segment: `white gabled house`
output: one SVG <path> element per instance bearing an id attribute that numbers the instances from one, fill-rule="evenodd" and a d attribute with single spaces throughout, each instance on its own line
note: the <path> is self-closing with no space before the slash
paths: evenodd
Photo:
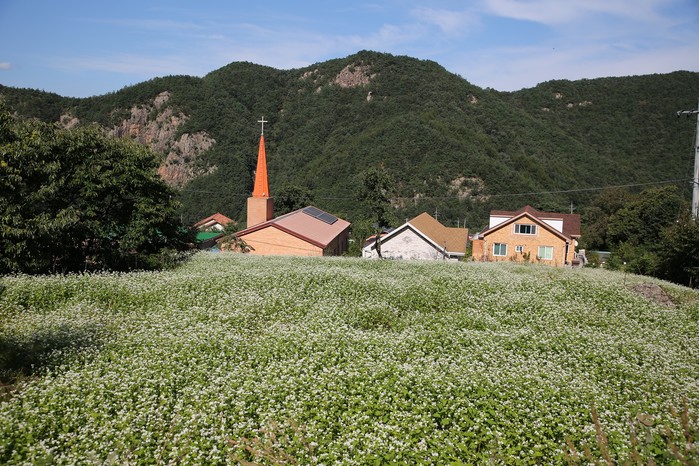
<path id="1" fill-rule="evenodd" d="M 460 228 L 446 227 L 425 212 L 414 218 L 380 238 L 380 246 L 374 241 L 364 247 L 362 251 L 362 257 L 369 258 L 408 259 L 435 260 L 446 259 L 457 260 L 465 256 L 468 239 L 468 229 Z M 380 247 L 380 255 L 376 248 Z"/>

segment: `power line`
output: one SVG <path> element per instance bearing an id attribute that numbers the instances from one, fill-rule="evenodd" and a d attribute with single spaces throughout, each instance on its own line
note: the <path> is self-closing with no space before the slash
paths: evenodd
<path id="1" fill-rule="evenodd" d="M 679 179 L 666 180 L 650 182 L 600 186 L 599 187 L 581 188 L 565 190 L 537 191 L 514 193 L 488 194 L 481 195 L 488 198 L 493 198 L 513 196 L 523 196 L 553 194 L 563 194 L 581 192 L 601 191 L 607 189 L 624 188 L 648 186 L 686 182 L 692 182 L 692 179 L 683 178 Z M 427 199 L 431 200 L 440 199 L 463 199 L 463 196 L 457 195 L 449 196 L 420 196 L 419 198 L 411 197 L 392 197 L 391 200 L 415 200 L 417 201 Z M 180 191 L 220 195 L 225 194 L 220 191 L 199 190 L 184 188 Z M 331 197 L 318 197 L 317 200 L 355 200 L 356 196 L 339 197 L 335 196 Z M 250 193 L 243 194 L 239 193 L 225 193 L 231 196 L 250 197 Z"/>
<path id="2" fill-rule="evenodd" d="M 618 188 L 635 187 L 677 183 L 691 180 L 685 179 L 675 179 L 673 180 L 666 180 L 654 182 L 639 183 L 635 183 L 619 185 L 609 185 L 600 187 L 584 188 L 565 190 L 531 192 L 513 193 L 491 194 L 483 194 L 484 197 L 493 198 L 497 197 L 520 196 L 554 194 L 560 194 L 580 192 L 601 191 L 601 190 Z M 453 196 L 427 196 L 421 197 L 415 200 L 430 199 L 446 199 L 463 198 L 460 196 L 457 195 Z M 411 197 L 397 197 L 392 199 L 410 200 L 415 199 Z"/>

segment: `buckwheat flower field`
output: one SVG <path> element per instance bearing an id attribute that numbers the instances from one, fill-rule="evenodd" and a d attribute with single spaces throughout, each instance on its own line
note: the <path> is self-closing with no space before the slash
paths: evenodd
<path id="1" fill-rule="evenodd" d="M 695 446 L 684 443 L 681 410 L 690 417 L 683 423 L 693 429 L 699 407 L 699 292 L 644 277 L 594 270 L 565 270 L 534 265 L 428 262 L 371 261 L 352 258 L 278 258 L 225 254 L 199 254 L 175 271 L 38 277 L 4 276 L 0 286 L 0 345 L 12 358 L 35 353 L 33 372 L 0 399 L 0 464 L 347 464 L 564 464 L 573 446 L 579 456 L 586 448 L 599 459 L 606 449 L 620 463 L 638 453 L 666 465 L 679 461 L 667 448 L 669 438 L 687 455 Z M 675 303 L 659 303 L 633 291 L 640 282 L 659 284 Z M 599 442 L 600 427 L 607 440 Z"/>

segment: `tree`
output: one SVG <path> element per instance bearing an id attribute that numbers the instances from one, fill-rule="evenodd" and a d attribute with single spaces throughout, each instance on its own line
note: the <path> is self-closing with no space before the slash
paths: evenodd
<path id="1" fill-rule="evenodd" d="M 634 198 L 632 194 L 625 189 L 621 188 L 610 188 L 603 191 L 593 199 L 591 205 L 585 208 L 582 214 L 582 238 L 585 248 L 604 250 L 608 250 L 610 246 L 608 238 L 608 226 L 610 218 L 626 205 L 630 203 Z"/>
<path id="2" fill-rule="evenodd" d="M 661 277 L 675 282 L 693 287 L 699 286 L 699 220 L 692 219 L 688 212 L 677 221 L 662 232 L 662 240 L 659 247 L 659 271 Z"/>
<path id="3" fill-rule="evenodd" d="M 302 208 L 313 204 L 314 200 L 313 195 L 308 188 L 295 185 L 289 185 L 282 187 L 274 197 L 274 205 L 278 215 L 282 215 Z"/>
<path id="4" fill-rule="evenodd" d="M 679 213 L 686 209 L 686 201 L 682 199 L 676 186 L 664 186 L 666 187 L 650 188 L 629 199 L 623 207 L 616 206 L 617 210 L 608 216 L 605 235 L 606 241 L 614 253 L 614 261 L 607 264 L 611 267 L 624 264 L 626 269 L 635 273 L 646 275 L 661 276 L 664 272 L 660 269 L 663 258 L 664 231 L 673 225 L 677 220 Z"/>
<path id="5" fill-rule="evenodd" d="M 368 238 L 375 233 L 375 229 L 371 220 L 366 218 L 361 218 L 353 221 L 351 226 L 350 241 L 348 252 L 348 255 L 353 256 L 362 256 L 362 250 L 367 239 Z"/>
<path id="6" fill-rule="evenodd" d="M 381 234 L 385 228 L 389 227 L 394 220 L 391 209 L 390 195 L 394 187 L 393 179 L 382 164 L 377 167 L 373 167 L 364 172 L 362 179 L 362 189 L 360 192 L 360 198 L 370 211 L 372 220 L 375 222 L 376 234 L 376 247 L 377 253 L 381 258 Z"/>
<path id="7" fill-rule="evenodd" d="M 171 259 L 175 251 L 185 249 L 188 238 L 175 219 L 175 194 L 157 175 L 159 158 L 148 149 L 129 140 L 109 138 L 97 125 L 67 131 L 45 123 L 15 120 L 4 105 L 0 105 L 0 272 L 38 273 L 104 269 L 154 268 Z"/>
<path id="8" fill-rule="evenodd" d="M 623 243 L 629 243 L 633 245 L 655 245 L 659 242 L 662 230 L 676 221 L 679 213 L 684 207 L 684 202 L 676 186 L 666 186 L 664 187 L 646 189 L 638 196 L 610 217 L 608 228 L 608 241 L 613 245 L 619 245 Z"/>

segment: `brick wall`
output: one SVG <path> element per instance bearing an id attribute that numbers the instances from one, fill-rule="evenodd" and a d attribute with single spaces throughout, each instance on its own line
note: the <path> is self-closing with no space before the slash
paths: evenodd
<path id="1" fill-rule="evenodd" d="M 569 244 L 568 254 L 566 258 L 566 241 L 545 229 L 538 226 L 534 235 L 514 234 L 514 224 L 504 226 L 490 233 L 482 240 L 473 241 L 473 256 L 475 260 L 500 261 L 524 261 L 528 254 L 530 261 L 555 266 L 561 266 L 571 262 L 574 256 L 574 243 Z M 553 246 L 553 256 L 552 260 L 537 259 L 539 246 Z M 494 256 L 494 247 L 495 243 L 507 244 L 506 256 Z M 516 252 L 516 246 L 522 246 L 522 252 Z"/>

